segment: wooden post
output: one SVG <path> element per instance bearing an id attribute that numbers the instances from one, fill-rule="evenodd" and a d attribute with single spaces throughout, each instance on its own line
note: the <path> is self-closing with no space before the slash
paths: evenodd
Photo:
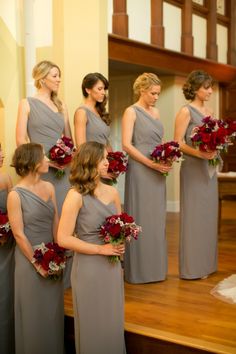
<path id="1" fill-rule="evenodd" d="M 228 38 L 228 64 L 230 64 L 236 66 L 236 4 L 235 0 L 230 0 L 230 3 L 228 4 L 229 8 L 230 24 Z"/>
<path id="2" fill-rule="evenodd" d="M 182 12 L 182 29 L 181 44 L 181 48 L 182 52 L 187 53 L 185 54 L 193 55 L 193 43 L 194 39 L 192 33 L 192 1 L 186 0 L 184 0 L 184 2 Z"/>
<path id="3" fill-rule="evenodd" d="M 217 7 L 216 0 L 207 0 L 207 5 L 209 12 L 208 11 L 207 22 L 207 58 L 210 59 L 217 61 L 218 53 L 217 54 L 218 48 L 217 50 L 216 36 L 217 16 Z"/>
<path id="4" fill-rule="evenodd" d="M 116 34 L 124 37 L 128 37 L 128 16 L 126 12 L 126 0 L 113 0 L 113 9 L 112 24 L 112 28 L 113 34 Z"/>
<path id="5" fill-rule="evenodd" d="M 151 44 L 156 45 L 160 47 L 164 47 L 164 36 L 163 17 L 163 0 L 151 0 Z"/>

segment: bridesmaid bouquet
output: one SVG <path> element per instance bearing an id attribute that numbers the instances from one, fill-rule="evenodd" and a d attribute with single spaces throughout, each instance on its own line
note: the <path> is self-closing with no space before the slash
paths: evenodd
<path id="1" fill-rule="evenodd" d="M 109 243 L 115 245 L 117 245 L 126 242 L 130 242 L 132 238 L 137 240 L 138 236 L 141 231 L 141 227 L 137 225 L 134 221 L 133 217 L 125 213 L 120 213 L 122 214 L 112 215 L 106 218 L 104 223 L 100 229 L 100 235 L 105 243 Z M 118 256 L 108 256 L 109 261 L 113 263 L 118 262 L 121 258 Z"/>
<path id="2" fill-rule="evenodd" d="M 109 160 L 108 173 L 113 173 L 116 177 L 111 180 L 111 183 L 112 185 L 117 183 L 117 179 L 121 173 L 122 174 L 125 173 L 127 170 L 127 163 L 128 161 L 126 156 L 123 152 L 117 151 L 115 152 L 109 152 L 107 156 L 108 162 Z"/>
<path id="3" fill-rule="evenodd" d="M 74 147 L 72 139 L 68 137 L 64 136 L 62 138 L 58 139 L 56 143 L 49 151 L 49 152 L 48 156 L 51 161 L 54 162 L 60 166 L 64 166 L 70 163 L 72 159 L 73 154 L 75 151 L 75 147 Z M 62 169 L 58 169 L 55 174 L 56 178 L 61 178 L 65 173 L 66 172 Z"/>
<path id="4" fill-rule="evenodd" d="M 56 243 L 51 242 L 49 243 L 41 243 L 40 245 L 35 248 L 32 263 L 38 262 L 37 263 L 46 271 L 47 271 L 49 277 L 53 279 L 58 279 L 62 273 L 63 269 L 64 269 L 66 264 L 66 260 L 65 249 L 61 247 Z"/>
<path id="5" fill-rule="evenodd" d="M 0 246 L 4 245 L 12 235 L 11 227 L 8 218 L 7 213 L 2 213 L 0 210 Z"/>
<path id="6" fill-rule="evenodd" d="M 170 141 L 156 146 L 155 148 L 150 155 L 152 160 L 155 162 L 170 165 L 174 162 L 178 162 L 182 160 L 183 153 L 180 150 L 179 144 L 178 143 L 174 141 Z M 166 173 L 162 173 L 162 175 L 167 176 L 168 176 L 168 172 Z"/>
<path id="7" fill-rule="evenodd" d="M 218 120 L 208 116 L 202 119 L 203 124 L 201 126 L 197 126 L 192 130 L 191 138 L 193 146 L 198 147 L 200 151 L 204 152 L 217 150 L 218 152 L 220 151 L 227 152 L 228 146 L 232 144 L 232 141 L 236 135 L 236 121 L 230 120 L 231 119 L 223 120 Z M 219 155 L 215 158 L 208 161 L 210 165 L 215 166 L 219 164 L 220 160 Z"/>

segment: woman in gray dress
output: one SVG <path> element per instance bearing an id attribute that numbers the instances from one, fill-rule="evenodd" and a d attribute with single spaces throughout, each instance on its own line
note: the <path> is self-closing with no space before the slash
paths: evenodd
<path id="1" fill-rule="evenodd" d="M 48 172 L 48 160 L 44 155 L 43 149 L 41 145 L 32 143 L 22 145 L 17 148 L 13 157 L 13 165 L 21 179 L 8 196 L 7 206 L 9 219 L 16 242 L 15 259 L 15 338 L 16 354 L 53 354 L 51 353 L 63 354 L 64 348 L 64 319 L 63 296 L 63 286 L 62 277 L 56 280 L 47 278 L 47 273 L 38 262 L 33 262 L 34 247 L 44 243 L 56 241 L 56 235 L 58 220 L 54 186 L 50 183 L 41 179 L 41 175 Z"/>
<path id="2" fill-rule="evenodd" d="M 28 141 L 42 144 L 47 156 L 51 147 L 55 145 L 58 139 L 63 135 L 71 138 L 71 132 L 66 105 L 60 101 L 57 94 L 61 80 L 61 72 L 59 67 L 55 64 L 49 61 L 42 61 L 35 66 L 32 73 L 37 91 L 34 97 L 29 97 L 20 101 L 16 129 L 16 142 L 18 146 Z M 54 162 L 50 162 L 49 166 L 49 171 L 42 178 L 52 183 L 55 188 L 58 212 L 60 215 L 63 202 L 65 198 L 66 194 L 70 187 L 69 180 L 69 168 L 59 166 Z M 65 288 L 70 287 L 70 273 L 72 262 L 72 257 L 68 262 L 64 274 L 64 284 Z M 59 178 L 55 176 L 56 169 L 64 169 L 65 173 L 63 177 Z"/>
<path id="3" fill-rule="evenodd" d="M 175 131 L 175 138 L 179 143 L 184 155 L 184 160 L 181 165 L 180 182 L 180 234 L 179 267 L 180 277 L 184 279 L 193 279 L 204 278 L 217 270 L 217 238 L 218 200 L 217 179 L 216 172 L 208 162 L 216 156 L 216 151 L 203 152 L 192 146 L 190 135 L 195 127 L 203 124 L 202 119 L 207 116 L 212 116 L 212 110 L 205 106 L 205 102 L 209 100 L 212 93 L 212 77 L 203 71 L 198 70 L 190 73 L 183 87 L 183 92 L 186 99 L 190 100 L 189 104 L 182 107 L 176 116 Z"/>
<path id="4" fill-rule="evenodd" d="M 106 92 L 108 88 L 109 84 L 107 79 L 103 75 L 99 73 L 88 73 L 84 78 L 82 84 L 82 91 L 84 98 L 84 104 L 76 109 L 74 117 L 75 139 L 77 147 L 83 143 L 87 141 L 96 141 L 107 146 L 109 150 L 110 146 L 109 142 L 110 128 L 109 126 L 110 122 L 109 115 L 106 111 L 106 105 L 107 101 Z"/>
<path id="5" fill-rule="evenodd" d="M 159 79 L 155 74 L 149 73 L 144 73 L 137 78 L 133 86 L 134 92 L 137 97 L 137 102 L 125 110 L 122 121 L 122 139 L 123 149 L 129 154 L 128 170 L 126 174 L 125 187 L 125 198 L 124 209 L 127 213 L 132 215 L 137 223 L 142 226 L 142 233 L 137 241 L 127 246 L 124 260 L 125 270 L 125 281 L 132 283 L 145 283 L 165 280 L 167 272 L 167 248 L 165 231 L 166 211 L 166 178 L 161 174 L 170 171 L 171 167 L 164 164 L 154 163 L 150 158 L 150 154 L 155 147 L 162 143 L 163 135 L 163 127 L 159 116 L 159 112 L 155 105 L 161 90 L 161 83 Z M 147 205 L 152 212 L 147 214 Z"/>
<path id="6" fill-rule="evenodd" d="M 14 248 L 15 244 L 13 236 L 11 237 L 7 240 L 1 241 L 0 237 L 0 351 L 5 354 L 14 354 Z M 0 210 L 2 213 L 6 213 L 6 207 L 7 197 L 8 193 L 12 187 L 12 182 L 10 177 L 7 173 L 0 172 Z M 3 166 L 4 155 L 0 145 L 0 168 Z"/>
<path id="7" fill-rule="evenodd" d="M 108 169 L 107 153 L 103 144 L 95 142 L 88 142 L 81 145 L 73 160 L 70 179 L 73 186 L 68 193 L 64 203 L 58 231 L 58 241 L 61 246 L 72 249 L 74 253 L 72 272 L 72 288 L 74 312 L 76 354 L 125 354 L 124 333 L 124 305 L 123 280 L 120 262 L 110 263 L 107 256 L 112 255 L 122 255 L 124 251 L 124 245 L 115 246 L 111 244 L 105 244 L 99 235 L 99 230 L 106 217 L 122 212 L 118 192 L 114 187 L 101 183 L 100 176 Z"/>
<path id="8" fill-rule="evenodd" d="M 57 94 L 61 80 L 61 72 L 59 67 L 55 64 L 49 61 L 42 61 L 35 66 L 32 73 L 37 91 L 34 97 L 29 97 L 25 99 L 22 99 L 19 105 L 16 129 L 16 142 L 18 146 L 28 141 L 42 144 L 47 155 L 51 147 L 55 145 L 58 139 L 63 135 L 71 138 L 71 132 L 67 109 L 64 103 L 59 100 Z M 60 214 L 62 205 L 66 194 L 69 188 L 69 183 L 68 178 L 69 172 L 67 168 L 64 177 L 58 179 L 55 175 L 56 169 L 62 168 L 53 162 L 50 162 L 49 172 L 43 176 L 43 179 L 49 181 L 54 185 L 56 193 L 59 216 Z"/>

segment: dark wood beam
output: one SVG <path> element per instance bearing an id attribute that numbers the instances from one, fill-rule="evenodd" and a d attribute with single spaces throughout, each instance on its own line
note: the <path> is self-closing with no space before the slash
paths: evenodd
<path id="1" fill-rule="evenodd" d="M 217 16 L 217 7 L 216 0 L 207 0 L 207 7 L 209 10 L 207 18 L 207 57 L 208 59 L 217 60 L 218 54 L 217 44 L 216 37 Z"/>
<path id="2" fill-rule="evenodd" d="M 108 38 L 109 59 L 119 62 L 144 66 L 158 70 L 164 70 L 170 74 L 181 75 L 185 75 L 192 71 L 192 70 L 201 69 L 206 71 L 213 76 L 215 80 L 224 83 L 229 83 L 236 80 L 236 67 L 234 66 L 218 63 L 212 60 L 202 59 L 185 54 L 161 48 L 118 36 L 110 34 Z"/>
<path id="3" fill-rule="evenodd" d="M 164 36 L 163 17 L 163 0 L 151 0 L 151 44 L 156 45 L 160 47 L 164 47 Z"/>
<path id="4" fill-rule="evenodd" d="M 235 0 L 230 0 L 228 3 L 229 8 L 230 20 L 230 25 L 228 37 L 228 63 L 232 65 L 236 66 L 236 4 Z"/>
<path id="5" fill-rule="evenodd" d="M 182 52 L 187 53 L 185 54 L 193 55 L 193 41 L 194 41 L 192 33 L 192 1 L 186 0 L 185 0 L 183 5 L 182 12 L 182 29 L 181 44 L 181 48 Z"/>
<path id="6" fill-rule="evenodd" d="M 127 0 L 113 0 L 113 7 L 112 26 L 112 31 L 113 33 L 121 36 L 128 37 L 128 16 L 126 12 L 126 6 L 127 8 L 126 1 Z"/>

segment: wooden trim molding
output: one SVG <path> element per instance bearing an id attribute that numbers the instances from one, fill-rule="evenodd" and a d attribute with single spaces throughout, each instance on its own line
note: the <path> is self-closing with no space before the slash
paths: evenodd
<path id="1" fill-rule="evenodd" d="M 175 75 L 185 75 L 189 73 L 193 70 L 200 69 L 207 71 L 216 80 L 223 83 L 229 83 L 236 80 L 236 67 L 234 66 L 223 64 L 207 59 L 203 59 L 182 53 L 177 52 L 158 47 L 115 35 L 109 34 L 108 41 L 109 59 L 117 62 L 133 64 L 164 71 L 167 73 Z"/>
<path id="2" fill-rule="evenodd" d="M 126 12 L 127 4 L 126 5 L 126 0 L 113 0 L 113 7 L 112 26 L 112 32 L 115 34 L 120 35 L 126 37 L 128 37 L 128 16 Z"/>
<path id="3" fill-rule="evenodd" d="M 191 55 L 193 55 L 193 45 L 194 41 L 192 33 L 192 2 L 185 0 L 183 5 L 182 12 L 182 27 L 181 46 L 181 50 L 185 53 Z"/>
<path id="4" fill-rule="evenodd" d="M 156 45 L 162 47 L 164 47 L 164 35 L 163 16 L 163 0 L 151 0 L 151 44 Z"/>
<path id="5" fill-rule="evenodd" d="M 207 21 L 207 57 L 208 59 L 217 60 L 218 51 L 217 47 L 216 36 L 217 16 L 217 11 L 216 13 L 217 7 L 216 0 L 207 0 L 207 6 L 210 11 L 208 12 Z"/>

